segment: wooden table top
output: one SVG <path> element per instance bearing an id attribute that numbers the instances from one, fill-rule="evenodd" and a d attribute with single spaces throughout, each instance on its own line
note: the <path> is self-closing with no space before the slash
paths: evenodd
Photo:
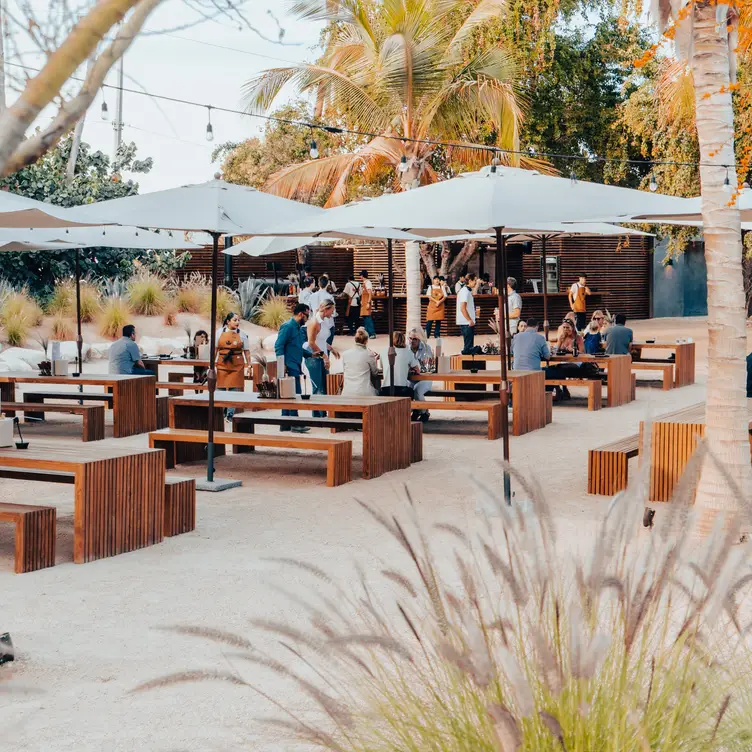
<path id="1" fill-rule="evenodd" d="M 42 383 L 72 385 L 110 385 L 121 382 L 125 382 L 137 379 L 156 378 L 152 375 L 105 374 L 92 374 L 75 377 L 71 376 L 43 376 L 37 373 L 29 372 L 0 372 L 0 382 L 35 383 L 44 384 Z"/>
<path id="2" fill-rule="evenodd" d="M 694 346 L 695 342 L 683 342 L 679 343 L 675 342 L 633 342 L 632 345 L 634 347 L 660 349 L 675 349 L 682 345 L 690 345 Z"/>
<path id="3" fill-rule="evenodd" d="M 572 355 L 556 355 L 552 354 L 550 358 L 550 362 L 598 363 L 599 364 L 608 365 L 609 361 L 626 358 L 631 359 L 631 355 L 609 355 L 597 356 L 586 354 L 580 354 L 576 357 Z"/>
<path id="4" fill-rule="evenodd" d="M 304 400 L 299 396 L 293 399 L 263 398 L 258 393 L 242 392 L 227 392 L 217 391 L 215 395 L 215 404 L 220 407 L 256 407 L 290 409 L 335 409 L 343 411 L 350 407 L 355 412 L 372 406 L 409 399 L 408 397 L 388 397 L 384 396 L 362 397 L 351 397 L 339 395 L 312 395 L 310 399 Z M 174 403 L 179 405 L 206 406 L 209 400 L 207 392 L 195 395 L 170 398 Z"/>
<path id="5" fill-rule="evenodd" d="M 170 358 L 144 357 L 142 359 L 144 363 L 153 363 L 159 365 L 174 365 L 185 366 L 208 367 L 210 362 L 208 359 L 204 360 L 200 359 L 189 359 L 182 357 Z"/>
<path id="6" fill-rule="evenodd" d="M 460 380 L 466 383 L 499 383 L 501 376 L 500 370 L 486 371 L 480 371 L 477 373 L 472 373 L 468 370 L 454 370 L 444 373 L 428 373 L 414 374 L 410 376 L 410 380 L 417 381 L 444 381 L 448 380 L 455 381 Z M 527 376 L 531 374 L 542 373 L 542 371 L 532 371 L 510 370 L 506 373 L 509 379 L 519 378 Z"/>
<path id="7" fill-rule="evenodd" d="M 146 454 L 161 450 L 142 448 L 135 449 L 119 448 L 117 446 L 95 447 L 77 445 L 73 448 L 57 442 L 47 442 L 31 439 L 29 449 L 23 450 L 12 448 L 0 448 L 0 465 L 10 463 L 17 465 L 21 463 L 25 466 L 32 466 L 41 469 L 64 469 L 63 466 L 78 466 L 109 459 Z"/>

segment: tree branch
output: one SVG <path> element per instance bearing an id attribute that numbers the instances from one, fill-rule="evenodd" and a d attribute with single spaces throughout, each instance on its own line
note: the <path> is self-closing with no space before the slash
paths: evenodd
<path id="1" fill-rule="evenodd" d="M 126 52 L 152 11 L 160 4 L 162 0 L 140 0 L 129 18 L 110 45 L 92 64 L 78 95 L 65 104 L 49 126 L 34 136 L 20 143 L 26 128 L 39 112 L 32 111 L 57 84 L 58 77 L 47 74 L 46 83 L 38 83 L 45 75 L 49 62 L 36 78 L 31 80 L 19 99 L 28 98 L 28 102 L 15 112 L 18 103 L 7 111 L 7 117 L 0 117 L 0 176 L 6 176 L 35 161 L 65 135 L 85 113 L 115 62 Z M 20 136 L 13 145 L 16 150 L 11 152 L 9 136 L 18 132 Z M 115 5 L 133 4 L 131 0 L 102 0 Z M 110 29 L 103 27 L 110 15 L 100 21 L 99 30 L 102 36 Z M 96 33 L 90 29 L 91 23 L 83 33 L 88 36 Z M 69 38 L 81 33 L 81 29 L 74 29 Z M 81 41 L 76 49 L 81 49 L 85 43 Z M 28 96 L 33 86 L 34 97 Z M 30 118 L 29 122 L 24 122 L 26 117 Z M 12 118 L 16 123 L 7 122 Z M 47 87 L 42 92 L 42 84 Z M 55 90 L 49 100 L 56 95 Z M 32 98 L 35 104 L 31 105 Z"/>
<path id="2" fill-rule="evenodd" d="M 421 259 L 430 278 L 432 279 L 438 274 L 433 254 L 431 250 L 431 244 L 421 243 L 419 246 Z"/>

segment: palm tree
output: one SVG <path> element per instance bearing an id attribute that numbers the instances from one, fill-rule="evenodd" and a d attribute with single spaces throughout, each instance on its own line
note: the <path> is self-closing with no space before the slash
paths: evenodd
<path id="1" fill-rule="evenodd" d="M 676 33 L 684 35 L 691 44 L 681 43 L 676 47 L 689 49 L 688 61 L 694 84 L 695 118 L 699 144 L 702 210 L 708 282 L 708 322 L 709 334 L 706 435 L 710 452 L 719 462 L 704 461 L 696 499 L 700 514 L 700 529 L 707 533 L 719 513 L 732 514 L 741 512 L 752 491 L 752 467 L 750 463 L 749 419 L 745 390 L 746 323 L 747 313 L 743 282 L 740 216 L 738 207 L 723 188 L 727 177 L 733 187 L 737 185 L 734 146 L 734 115 L 730 85 L 734 77 L 737 29 L 744 29 L 749 36 L 749 24 L 740 24 L 736 5 L 743 6 L 741 2 L 723 5 L 712 0 L 695 0 L 677 11 L 675 6 Z M 672 14 L 671 0 L 659 0 L 660 23 L 664 29 Z M 741 49 L 749 46 L 750 39 L 742 39 Z"/>
<path id="2" fill-rule="evenodd" d="M 451 143 L 472 141 L 481 126 L 493 131 L 490 145 L 518 151 L 524 105 L 519 93 L 515 58 L 501 46 L 477 48 L 472 45 L 477 30 L 504 11 L 507 0 L 298 0 L 293 10 L 302 18 L 329 22 L 327 47 L 319 62 L 267 70 L 246 84 L 248 106 L 255 111 L 268 109 L 284 85 L 293 84 L 299 92 L 315 93 L 317 110 L 325 120 L 342 120 L 356 129 L 377 134 L 359 150 L 291 165 L 272 175 L 265 190 L 289 198 L 304 200 L 322 189 L 331 190 L 326 207 L 345 203 L 349 184 L 356 170 L 367 184 L 382 179 L 385 172 L 393 174 L 393 190 L 404 190 L 439 180 L 431 161 L 436 149 L 435 145 L 391 138 L 438 140 Z M 406 244 L 408 329 L 420 325 L 420 255 L 417 243 Z M 491 152 L 457 146 L 451 148 L 447 158 L 465 169 L 476 169 L 491 160 Z M 540 167 L 539 162 L 501 153 L 502 162 L 517 165 L 525 162 Z"/>

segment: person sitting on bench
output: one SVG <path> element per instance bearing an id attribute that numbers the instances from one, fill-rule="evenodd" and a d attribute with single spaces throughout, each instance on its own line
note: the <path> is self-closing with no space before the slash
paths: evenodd
<path id="1" fill-rule="evenodd" d="M 123 327 L 121 338 L 112 344 L 109 351 L 109 374 L 154 376 L 154 372 L 146 369 L 142 360 L 140 349 L 136 343 L 136 327 L 130 324 Z"/>
<path id="2" fill-rule="evenodd" d="M 606 353 L 610 355 L 630 355 L 630 347 L 634 339 L 633 332 L 630 328 L 626 327 L 626 316 L 623 314 L 616 314 L 615 319 L 615 324 L 608 329 L 605 334 L 606 349 Z"/>
<path id="3" fill-rule="evenodd" d="M 420 364 L 426 363 L 434 357 L 432 349 L 423 339 L 423 330 L 415 328 L 409 332 L 409 342 L 411 351 Z M 414 399 L 417 401 L 425 401 L 426 394 L 433 388 L 433 381 L 418 381 L 413 384 Z M 430 417 L 429 410 L 413 411 L 413 420 L 420 420 L 426 423 Z"/>
<path id="4" fill-rule="evenodd" d="M 514 370 L 533 371 L 540 371 L 542 367 L 540 362 L 549 360 L 551 356 L 550 349 L 544 337 L 539 332 L 539 323 L 537 319 L 531 318 L 527 320 L 525 329 L 517 333 L 512 339 L 511 348 L 513 359 L 513 366 Z"/>
<path id="5" fill-rule="evenodd" d="M 356 344 L 354 348 L 344 351 L 342 356 L 343 366 L 343 381 L 342 396 L 374 396 L 378 394 L 374 382 L 378 374 L 378 367 L 375 354 L 368 348 L 369 334 L 365 328 L 359 327 L 356 332 L 354 340 Z"/>
<path id="6" fill-rule="evenodd" d="M 410 372 L 419 372 L 420 364 L 411 349 L 406 346 L 406 340 L 404 332 L 396 330 L 393 334 L 393 345 L 396 351 L 395 355 L 394 378 L 394 396 L 408 397 L 413 398 L 413 389 L 409 381 Z M 383 396 L 390 396 L 391 372 L 387 349 L 380 353 L 383 375 L 382 387 L 379 393 Z"/>

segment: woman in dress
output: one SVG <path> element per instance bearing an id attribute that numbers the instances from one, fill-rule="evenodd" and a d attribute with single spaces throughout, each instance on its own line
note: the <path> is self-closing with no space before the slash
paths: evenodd
<path id="1" fill-rule="evenodd" d="M 250 367 L 250 354 L 247 334 L 240 330 L 240 318 L 238 314 L 230 311 L 224 319 L 221 331 L 217 333 L 216 352 L 217 389 L 225 391 L 244 391 L 246 370 Z M 235 411 L 232 407 L 225 411 L 225 419 L 231 421 Z"/>
<path id="2" fill-rule="evenodd" d="M 426 316 L 426 337 L 430 339 L 433 328 L 435 338 L 440 339 L 441 323 L 445 318 L 445 303 L 447 296 L 440 277 L 437 274 L 433 279 L 432 285 L 428 288 L 427 293 L 429 299 Z"/>
<path id="3" fill-rule="evenodd" d="M 368 332 L 361 326 L 355 333 L 355 348 L 344 351 L 342 355 L 344 380 L 342 392 L 343 396 L 374 396 L 378 393 L 373 382 L 378 374 L 378 367 L 375 354 L 367 348 L 369 337 Z"/>

